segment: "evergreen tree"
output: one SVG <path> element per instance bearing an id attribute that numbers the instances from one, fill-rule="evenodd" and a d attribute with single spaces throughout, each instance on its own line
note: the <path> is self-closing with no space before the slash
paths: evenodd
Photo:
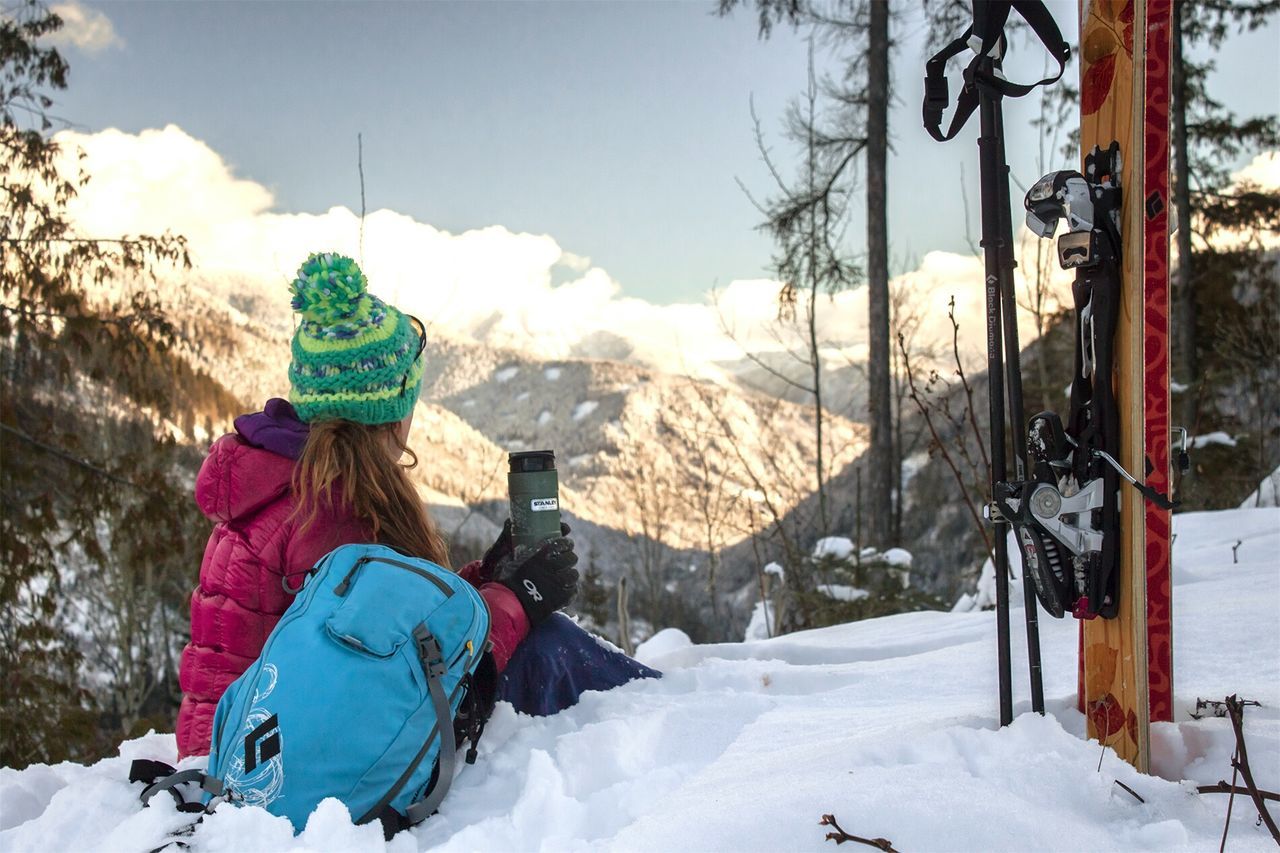
<path id="1" fill-rule="evenodd" d="M 1241 155 L 1280 145 L 1280 128 L 1274 115 L 1239 119 L 1210 94 L 1208 81 L 1216 65 L 1211 60 L 1197 63 L 1187 55 L 1197 45 L 1218 50 L 1233 31 L 1255 30 L 1280 8 L 1280 1 L 1242 2 L 1235 0 L 1212 0 L 1208 2 L 1175 2 L 1171 51 L 1172 80 L 1171 125 L 1173 203 L 1178 261 L 1175 271 L 1177 322 L 1175 329 L 1176 376 L 1189 385 L 1197 378 L 1199 339 L 1197 317 L 1197 289 L 1196 255 L 1210 249 L 1205 241 L 1206 231 L 1231 223 L 1233 205 L 1222 203 L 1230 178 L 1227 165 Z M 1275 215 L 1277 204 L 1273 195 L 1271 204 L 1258 211 Z M 1255 205 L 1262 201 L 1260 193 L 1245 202 Z M 1194 407 L 1185 410 L 1194 418 Z M 1266 227 L 1266 216 L 1258 224 Z"/>
<path id="2" fill-rule="evenodd" d="M 1214 479 L 1195 477 L 1184 484 L 1185 497 L 1197 505 L 1219 505 L 1237 500 L 1276 465 L 1276 386 L 1280 351 L 1277 341 L 1277 269 L 1273 255 L 1264 248 L 1262 236 L 1280 232 L 1280 195 L 1252 185 L 1232 186 L 1230 166 L 1241 157 L 1280 146 L 1280 125 L 1275 115 L 1237 117 L 1210 91 L 1213 61 L 1195 62 L 1189 55 L 1194 47 L 1220 48 L 1232 34 L 1259 28 L 1280 9 L 1280 1 L 1242 2 L 1231 0 L 1175 3 L 1172 35 L 1171 176 L 1176 248 L 1172 334 L 1175 379 L 1185 386 L 1180 413 L 1183 424 L 1196 434 L 1218 429 L 1247 433 L 1251 452 L 1233 452 L 1229 459 L 1213 460 Z"/>
<path id="3" fill-rule="evenodd" d="M 782 592 L 775 597 L 775 605 L 781 615 L 779 629 L 783 633 L 823 627 L 904 612 L 944 609 L 943 601 L 910 585 L 910 554 L 897 548 L 883 553 L 868 548 L 862 554 L 833 552 L 823 544 L 842 541 L 838 538 L 820 541 L 814 553 L 784 568 Z"/>
<path id="4" fill-rule="evenodd" d="M 603 630 L 609 620 L 610 614 L 609 592 L 603 581 L 603 576 L 589 552 L 587 558 L 587 565 L 583 573 L 581 586 L 576 603 L 576 608 L 582 615 L 590 620 L 595 629 Z"/>
<path id="5" fill-rule="evenodd" d="M 888 281 L 885 176 L 887 152 L 888 59 L 888 8 L 868 11 L 877 3 L 852 2 L 833 4 L 831 13 L 803 0 L 756 0 L 760 37 L 767 37 L 776 23 L 809 24 L 840 49 L 848 70 L 840 83 L 823 79 L 820 94 L 810 55 L 809 86 L 802 103 L 794 104 L 787 115 L 787 132 L 804 153 L 799 177 L 793 184 L 784 183 L 771 160 L 768 164 L 780 191 L 761 208 L 766 217 L 764 225 L 780 248 L 774 264 L 784 284 L 780 299 L 783 312 L 792 312 L 803 293 L 808 352 L 805 359 L 812 376 L 802 387 L 814 397 L 817 457 L 815 462 L 819 533 L 826 535 L 832 522 L 828 501 L 824 455 L 822 361 L 816 327 L 819 294 L 836 292 L 856 284 L 863 276 L 841 245 L 856 160 L 865 155 L 868 186 L 868 315 L 870 346 L 867 370 L 870 431 L 869 535 L 883 542 L 891 523 L 892 463 L 889 380 Z M 884 37 L 868 64 L 868 16 L 883 25 Z M 829 122 L 818 102 L 821 93 L 837 105 Z M 724 16 L 745 0 L 720 0 L 719 13 Z"/>
<path id="6" fill-rule="evenodd" d="M 12 766 L 101 754 L 119 733 L 153 711 L 167 717 L 173 704 L 174 658 L 186 626 L 175 624 L 207 531 L 189 496 L 189 476 L 199 458 L 158 429 L 200 396 L 225 406 L 231 395 L 172 355 L 180 336 L 160 304 L 152 273 L 158 266 L 188 265 L 184 240 L 172 235 L 103 238 L 77 232 L 67 206 L 88 179 L 79 160 L 53 137 L 53 93 L 68 86 L 69 64 L 46 39 L 62 25 L 58 16 L 37 2 L 25 2 L 0 12 L 0 374 L 0 664 L 5 682 L 0 704 L 0 764 Z M 94 653 L 94 673 L 110 682 L 103 692 L 86 690 L 84 647 Z M 151 641 L 154 631 L 163 635 L 163 650 Z M 169 623 L 156 627 L 156 614 Z"/>

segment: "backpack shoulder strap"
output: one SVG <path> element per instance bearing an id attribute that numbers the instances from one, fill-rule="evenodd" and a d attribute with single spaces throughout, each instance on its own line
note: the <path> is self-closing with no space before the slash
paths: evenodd
<path id="1" fill-rule="evenodd" d="M 457 760 L 457 748 L 450 702 L 445 693 L 441 678 L 445 671 L 445 665 L 437 643 L 434 650 L 436 654 L 428 670 L 428 688 L 437 718 L 437 728 L 441 738 L 436 781 L 424 798 L 410 805 L 406 811 L 406 816 L 410 824 L 419 823 L 434 813 L 448 792 L 451 785 Z"/>
<path id="2" fill-rule="evenodd" d="M 407 825 L 418 823 L 433 813 L 448 792 L 456 765 L 456 742 L 451 705 L 441 680 L 446 671 L 446 667 L 440 645 L 423 623 L 412 634 L 427 678 L 428 690 L 436 717 L 436 723 L 424 742 L 420 755 L 424 755 L 438 734 L 441 740 L 435 773 L 436 782 L 425 797 L 412 805 L 406 810 Z M 387 813 L 391 802 L 408 781 L 412 771 L 417 766 L 416 762 L 397 781 L 386 795 L 356 821 L 357 825 L 379 820 L 384 824 L 384 832 L 393 832 Z"/>

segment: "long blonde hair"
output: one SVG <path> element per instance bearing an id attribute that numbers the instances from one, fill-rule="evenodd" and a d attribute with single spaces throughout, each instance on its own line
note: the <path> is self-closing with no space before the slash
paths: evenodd
<path id="1" fill-rule="evenodd" d="M 448 548 L 406 473 L 418 464 L 417 456 L 399 438 L 395 423 L 371 426 L 334 418 L 312 423 L 303 452 L 294 470 L 292 486 L 297 504 L 295 514 L 304 518 L 300 529 L 305 531 L 316 520 L 321 508 L 344 511 L 369 524 L 372 540 L 449 568 Z M 388 451 L 395 446 L 412 461 L 402 466 Z"/>

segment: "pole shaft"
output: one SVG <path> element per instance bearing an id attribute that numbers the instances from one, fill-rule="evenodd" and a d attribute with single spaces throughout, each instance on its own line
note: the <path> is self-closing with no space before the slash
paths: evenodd
<path id="1" fill-rule="evenodd" d="M 981 244 L 984 250 L 990 433 L 991 437 L 991 497 L 995 496 L 997 484 L 1007 480 L 1005 447 L 1004 370 L 1001 347 L 1002 338 L 1001 265 L 1000 203 L 999 182 L 1007 180 L 1002 161 L 999 135 L 998 96 L 981 86 L 979 92 L 980 132 L 979 139 L 982 237 Z M 1000 725 L 1008 725 L 1013 719 L 1010 637 L 1007 536 L 1010 525 L 998 520 L 995 524 L 994 559 L 997 620 L 997 643 Z M 981 72 L 991 73 L 994 61 L 986 56 L 980 64 Z"/>
<path id="2" fill-rule="evenodd" d="M 1017 481 L 1023 481 L 1027 478 L 1026 413 L 1024 404 L 1014 276 L 1015 261 L 1011 202 L 1009 190 L 1009 168 L 1006 155 L 1002 103 L 996 99 L 993 106 L 1000 173 L 997 185 L 1000 244 L 999 286 L 1001 295 L 1007 395 L 1011 429 L 1011 444 Z M 1022 576 L 1032 711 L 1044 714 L 1044 702 L 1038 622 L 1038 606 L 1032 583 L 1027 576 L 1024 557 Z"/>

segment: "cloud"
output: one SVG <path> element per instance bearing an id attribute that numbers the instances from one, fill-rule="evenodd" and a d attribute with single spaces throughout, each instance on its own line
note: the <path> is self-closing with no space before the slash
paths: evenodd
<path id="1" fill-rule="evenodd" d="M 124 43 L 117 33 L 110 19 L 101 11 L 89 8 L 77 0 L 54 4 L 49 9 L 62 19 L 64 26 L 50 37 L 50 41 L 61 46 L 71 45 L 89 54 L 97 54 L 113 47 L 123 47 Z"/>
<path id="2" fill-rule="evenodd" d="M 1280 192 L 1280 152 L 1274 149 L 1254 156 L 1251 162 L 1231 175 L 1231 185 L 1228 192 L 1251 191 L 1269 193 Z M 1242 231 L 1213 230 L 1208 237 L 1209 245 L 1221 251 L 1235 250 L 1251 246 L 1259 246 L 1272 251 L 1280 249 L 1280 234 L 1256 222 L 1259 227 Z"/>
<path id="3" fill-rule="evenodd" d="M 540 359 L 579 357 L 627 358 L 661 370 L 716 378 L 749 351 L 765 353 L 796 345 L 804 329 L 777 321 L 777 281 L 740 279 L 694 303 L 658 305 L 626 294 L 622 285 L 586 257 L 565 251 L 552 236 L 512 232 L 499 225 L 454 234 L 387 209 L 366 216 L 362 265 L 376 294 L 429 322 L 434 332 L 516 349 Z M 132 135 L 112 129 L 93 134 L 59 133 L 67 150 L 84 149 L 86 170 L 93 178 L 73 204 L 72 214 L 83 231 L 96 237 L 171 231 L 187 236 L 194 261 L 207 282 L 254 288 L 288 312 L 287 283 L 308 252 L 330 250 L 360 257 L 359 216 L 343 206 L 318 214 L 280 212 L 266 187 L 241 177 L 210 147 L 173 125 Z M 980 365 L 985 337 L 981 259 L 932 251 L 918 268 L 894 280 L 921 317 L 917 341 L 951 342 L 947 303 L 954 294 L 968 360 Z M 818 329 L 826 354 L 837 363 L 866 358 L 866 289 L 818 297 Z"/>
<path id="4" fill-rule="evenodd" d="M 1249 164 L 1237 172 L 1233 173 L 1232 180 L 1234 184 L 1254 184 L 1265 191 L 1273 191 L 1280 190 L 1280 152 L 1273 150 L 1255 156 Z"/>

